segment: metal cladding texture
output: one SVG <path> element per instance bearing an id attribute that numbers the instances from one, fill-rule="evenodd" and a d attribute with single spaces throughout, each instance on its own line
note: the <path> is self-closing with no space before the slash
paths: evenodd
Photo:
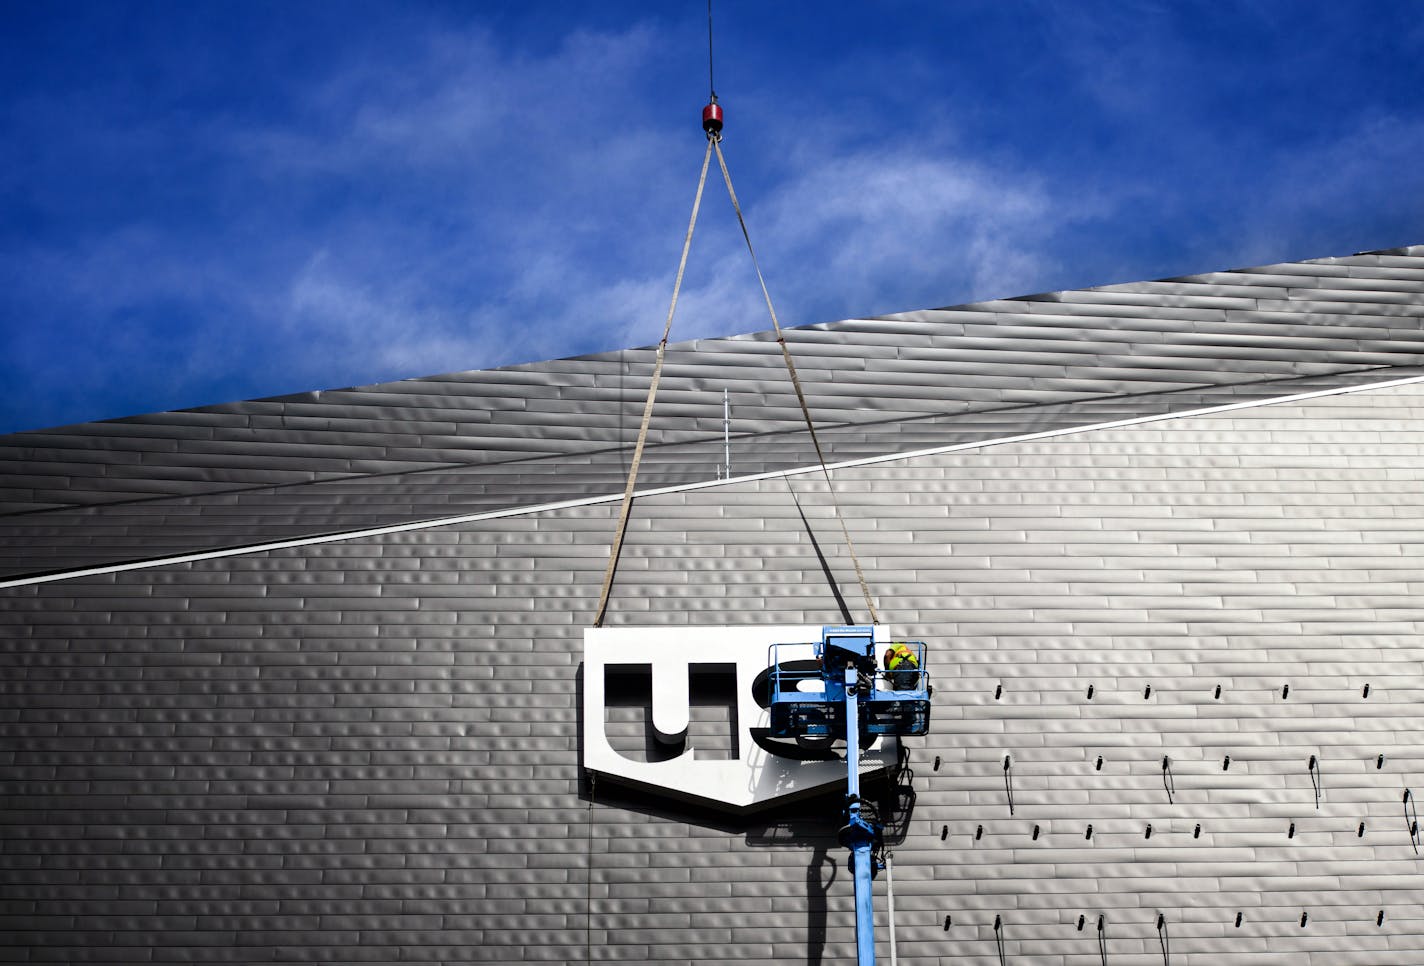
<path id="1" fill-rule="evenodd" d="M 644 348 L 506 368 L 251 401 L 0 437 L 0 578 L 585 497 L 621 489 L 655 353 Z M 788 335 L 831 459 L 850 459 L 1294 392 L 1364 378 L 1377 368 L 1424 366 L 1424 245 L 1389 251 L 800 327 Z M 732 400 L 733 466 L 739 475 L 804 465 L 814 456 L 775 342 L 765 333 L 671 345 L 642 481 L 651 486 L 713 478 L 721 462 L 722 390 Z"/>
<path id="2" fill-rule="evenodd" d="M 834 480 L 879 605 L 896 635 L 929 641 L 937 686 L 931 734 L 908 741 L 913 799 L 894 864 L 897 953 L 906 966 L 997 962 L 1050 963 L 1145 962 L 1230 966 L 1300 962 L 1408 966 L 1424 961 L 1424 861 L 1403 795 L 1424 785 L 1424 611 L 1418 605 L 1424 533 L 1424 382 L 843 468 Z M 720 817 L 599 782 L 581 773 L 578 699 L 582 632 L 595 603 L 618 506 L 598 504 L 0 590 L 0 962 L 181 963 L 852 962 L 853 903 L 834 799 L 746 819 Z M 638 500 L 608 619 L 610 625 L 831 624 L 864 616 L 819 476 L 732 482 Z M 610 707 L 604 725 L 620 748 L 644 744 L 647 715 Z M 866 424 L 856 446 L 898 445 L 900 426 Z M 691 737 L 718 752 L 716 720 L 696 720 Z M 884 878 L 876 882 L 881 957 L 888 956 Z M 227 503 L 235 526 L 265 504 Z M 1380 382 L 1416 372 L 1388 367 L 1367 374 Z M 131 507 L 88 510 L 100 522 Z M 1015 807 L 1005 803 L 1008 755 Z"/>

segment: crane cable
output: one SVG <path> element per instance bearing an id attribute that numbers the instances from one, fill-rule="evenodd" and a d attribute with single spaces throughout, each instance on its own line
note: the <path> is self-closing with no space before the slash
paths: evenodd
<path id="1" fill-rule="evenodd" d="M 657 348 L 654 369 L 630 466 L 618 522 L 605 573 L 593 626 L 597 628 L 603 625 L 631 511 L 637 475 L 645 446 L 655 399 L 665 359 L 667 345 L 703 194 L 711 156 L 714 150 L 767 306 L 780 349 L 812 441 L 872 624 L 880 624 L 879 617 L 839 502 L 801 383 L 757 258 L 721 147 L 722 114 L 713 83 L 711 0 L 708 4 L 709 75 L 710 102 L 703 112 L 703 122 L 708 141 L 662 337 Z"/>
<path id="2" fill-rule="evenodd" d="M 714 73 L 713 41 L 712 0 L 708 0 L 707 5 L 708 35 L 709 90 L 712 100 L 715 104 L 716 99 Z"/>

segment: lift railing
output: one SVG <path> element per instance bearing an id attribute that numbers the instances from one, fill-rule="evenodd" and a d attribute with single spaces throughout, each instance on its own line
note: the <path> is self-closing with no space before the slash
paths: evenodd
<path id="1" fill-rule="evenodd" d="M 770 731 L 775 737 L 844 737 L 844 692 L 833 682 L 828 685 L 821 672 L 821 644 L 771 644 L 768 655 L 770 674 Z M 859 674 L 861 733 L 869 735 L 926 735 L 929 726 L 931 686 L 923 641 L 879 643 L 879 650 L 901 644 L 910 649 L 915 665 L 889 670 L 869 659 Z"/>

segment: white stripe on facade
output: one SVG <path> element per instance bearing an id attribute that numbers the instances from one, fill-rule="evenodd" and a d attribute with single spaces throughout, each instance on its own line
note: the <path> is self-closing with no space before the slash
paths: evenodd
<path id="1" fill-rule="evenodd" d="M 457 525 L 621 501 L 623 494 L 619 493 L 371 528 L 116 564 L 0 581 L 2 589 L 193 562 Z M 1387 389 L 1424 382 L 1424 375 L 1370 384 L 1326 389 L 1262 400 L 1254 400 L 1173 413 L 1151 415 L 923 449 L 827 464 L 830 471 L 977 449 L 990 446 L 1035 441 L 1081 433 L 1128 427 L 1174 419 L 1213 415 L 1272 405 L 1286 405 L 1324 397 Z M 635 491 L 639 498 L 821 472 L 817 465 Z"/>

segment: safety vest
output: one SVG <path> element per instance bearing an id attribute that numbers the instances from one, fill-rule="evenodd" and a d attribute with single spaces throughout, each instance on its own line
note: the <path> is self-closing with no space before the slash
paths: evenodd
<path id="1" fill-rule="evenodd" d="M 892 646 L 889 660 L 887 665 L 889 670 L 896 670 L 903 664 L 908 663 L 910 669 L 918 668 L 917 662 L 912 652 L 906 645 L 901 643 Z"/>

